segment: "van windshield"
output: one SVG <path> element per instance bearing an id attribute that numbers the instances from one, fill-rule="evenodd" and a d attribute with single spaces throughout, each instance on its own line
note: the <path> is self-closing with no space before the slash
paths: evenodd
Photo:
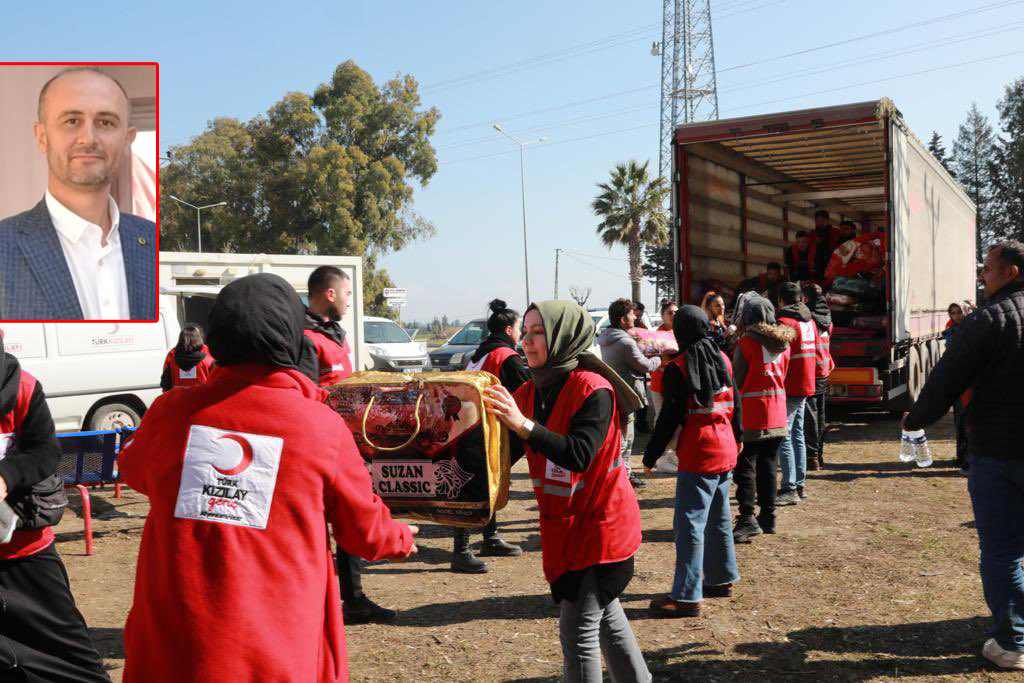
<path id="1" fill-rule="evenodd" d="M 367 343 L 406 343 L 411 341 L 408 335 L 400 326 L 393 322 L 389 321 L 364 321 L 364 334 Z"/>
<path id="2" fill-rule="evenodd" d="M 487 335 L 486 326 L 484 322 L 470 322 L 461 329 L 449 342 L 450 344 L 473 345 L 480 345 Z"/>

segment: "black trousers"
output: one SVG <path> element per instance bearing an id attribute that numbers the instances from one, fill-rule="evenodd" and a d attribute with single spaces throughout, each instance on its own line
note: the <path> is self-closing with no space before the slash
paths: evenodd
<path id="1" fill-rule="evenodd" d="M 966 468 L 968 464 L 967 450 L 968 451 L 967 433 L 965 421 L 965 410 L 959 398 L 953 405 L 954 422 L 956 437 L 956 466 L 960 468 Z"/>
<path id="2" fill-rule="evenodd" d="M 362 587 L 362 570 L 365 562 L 359 556 L 347 554 L 339 545 L 336 549 L 335 563 L 339 579 L 340 592 L 343 602 L 353 603 L 361 601 L 365 596 Z"/>
<path id="3" fill-rule="evenodd" d="M 783 437 L 775 437 L 763 441 L 744 443 L 744 447 L 738 458 L 733 477 L 736 485 L 736 497 L 740 515 L 751 516 L 755 514 L 755 498 L 763 516 L 769 517 L 774 515 L 777 484 L 778 451 Z"/>
<path id="4" fill-rule="evenodd" d="M 808 459 L 815 458 L 820 460 L 823 450 L 827 428 L 826 407 L 826 399 L 828 383 L 828 378 L 818 378 L 816 381 L 815 394 L 807 399 L 805 403 L 804 430 L 804 438 L 806 451 Z"/>
<path id="5" fill-rule="evenodd" d="M 100 657 L 89 636 L 85 620 L 77 608 L 70 590 L 67 572 L 52 543 L 48 548 L 30 557 L 0 561 L 0 681 L 47 683 L 109 682 Z"/>

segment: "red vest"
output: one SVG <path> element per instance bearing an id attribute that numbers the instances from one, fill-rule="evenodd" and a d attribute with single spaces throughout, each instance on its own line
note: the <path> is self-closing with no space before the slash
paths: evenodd
<path id="1" fill-rule="evenodd" d="M 720 352 L 728 370 L 731 382 L 715 392 L 712 406 L 700 406 L 692 398 L 688 399 L 686 420 L 680 432 L 676 447 L 679 471 L 693 472 L 699 474 L 716 474 L 734 469 L 737 459 L 738 449 L 731 423 L 734 411 L 734 392 L 731 385 L 732 367 L 727 355 Z M 672 360 L 682 373 L 684 380 L 687 376 L 685 353 L 681 353 Z"/>
<path id="2" fill-rule="evenodd" d="M 315 347 L 319 366 L 319 386 L 324 387 L 331 386 L 350 376 L 353 371 L 349 345 L 347 339 L 339 346 L 335 341 L 320 333 L 310 329 L 305 329 L 304 333 L 311 341 Z"/>
<path id="3" fill-rule="evenodd" d="M 407 525 L 396 523 L 372 489 L 371 478 L 343 419 L 320 401 L 323 392 L 299 371 L 251 364 L 221 366 L 208 383 L 183 391 L 170 391 L 155 399 L 134 437 L 117 458 L 125 482 L 149 498 L 150 507 L 138 553 L 133 602 L 124 630 L 125 683 L 176 683 L 184 681 L 348 682 L 342 609 L 328 533 L 349 553 L 372 560 L 402 557 L 414 542 Z"/>
<path id="4" fill-rule="evenodd" d="M 617 405 L 613 412 L 608 432 L 587 469 L 582 472 L 572 472 L 556 465 L 526 444 L 525 448 L 532 482 L 539 505 L 543 569 L 546 581 L 552 583 L 567 572 L 625 560 L 634 555 L 641 543 L 641 525 L 639 508 L 620 456 L 621 438 Z M 588 396 L 596 390 L 605 389 L 614 392 L 609 382 L 596 373 L 578 369 L 573 371 L 561 390 L 545 426 L 558 434 L 568 434 L 571 420 Z M 513 394 L 525 417 L 532 418 L 534 414 L 534 384 L 530 379 Z"/>
<path id="5" fill-rule="evenodd" d="M 815 375 L 816 378 L 828 378 L 835 367 L 834 361 L 830 353 L 830 335 L 834 327 L 830 324 L 827 332 L 819 332 L 819 341 L 816 347 L 816 353 L 815 358 L 816 362 Z"/>
<path id="6" fill-rule="evenodd" d="M 494 349 L 486 354 L 477 362 L 470 362 L 467 366 L 467 370 L 485 371 L 500 379 L 501 367 L 508 358 L 518 355 L 515 350 L 506 346 L 502 346 Z"/>
<path id="7" fill-rule="evenodd" d="M 22 368 L 15 406 L 13 410 L 0 417 L 0 461 L 13 450 L 21 427 L 28 414 L 31 397 L 36 385 L 36 379 Z M 52 527 L 46 527 L 42 529 L 15 531 L 10 542 L 0 547 L 0 560 L 6 560 L 27 557 L 42 551 L 54 541 L 54 533 Z"/>
<path id="8" fill-rule="evenodd" d="M 789 347 L 778 353 L 772 353 L 756 340 L 748 336 L 743 336 L 740 341 L 738 347 L 747 365 L 747 370 L 743 384 L 739 389 L 742 403 L 742 421 L 744 429 L 759 430 L 782 428 L 787 426 L 786 395 L 785 380 L 790 362 L 791 351 Z"/>
<path id="9" fill-rule="evenodd" d="M 201 350 L 207 355 L 196 366 L 189 370 L 183 370 L 178 364 L 174 356 L 174 348 L 169 351 L 165 360 L 165 367 L 170 367 L 172 388 L 191 386 L 204 383 L 208 380 L 214 361 L 206 345 Z"/>
<path id="10" fill-rule="evenodd" d="M 779 318 L 779 323 L 784 324 L 796 330 L 798 336 L 790 343 L 791 355 L 785 383 L 787 395 L 793 397 L 805 397 L 814 395 L 815 389 L 816 356 L 820 338 L 816 323 L 812 320 L 801 322 L 791 318 Z"/>

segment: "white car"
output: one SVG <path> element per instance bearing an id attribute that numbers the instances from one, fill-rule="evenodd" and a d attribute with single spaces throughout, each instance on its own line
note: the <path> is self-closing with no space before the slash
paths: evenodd
<path id="1" fill-rule="evenodd" d="M 404 372 L 419 372 L 430 369 L 430 362 L 425 343 L 412 341 L 408 333 L 393 321 L 387 318 L 363 316 L 364 341 L 372 362 L 370 369 L 381 371 Z"/>
<path id="2" fill-rule="evenodd" d="M 587 311 L 592 317 L 596 328 L 595 337 L 589 350 L 593 354 L 600 358 L 601 354 L 596 340 L 600 333 L 610 325 L 610 319 L 608 315 L 608 310 L 606 309 L 591 309 Z M 653 324 L 646 311 L 643 313 L 642 320 L 648 329 L 654 329 L 658 326 Z"/>

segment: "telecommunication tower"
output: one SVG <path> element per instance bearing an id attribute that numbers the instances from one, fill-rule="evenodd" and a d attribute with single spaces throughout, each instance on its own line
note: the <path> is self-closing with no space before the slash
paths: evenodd
<path id="1" fill-rule="evenodd" d="M 718 118 L 717 90 L 712 31 L 710 0 L 663 0 L 663 22 L 662 41 L 653 46 L 652 53 L 661 57 L 660 132 L 659 175 L 670 177 L 672 157 L 672 140 L 674 128 L 679 124 Z"/>

